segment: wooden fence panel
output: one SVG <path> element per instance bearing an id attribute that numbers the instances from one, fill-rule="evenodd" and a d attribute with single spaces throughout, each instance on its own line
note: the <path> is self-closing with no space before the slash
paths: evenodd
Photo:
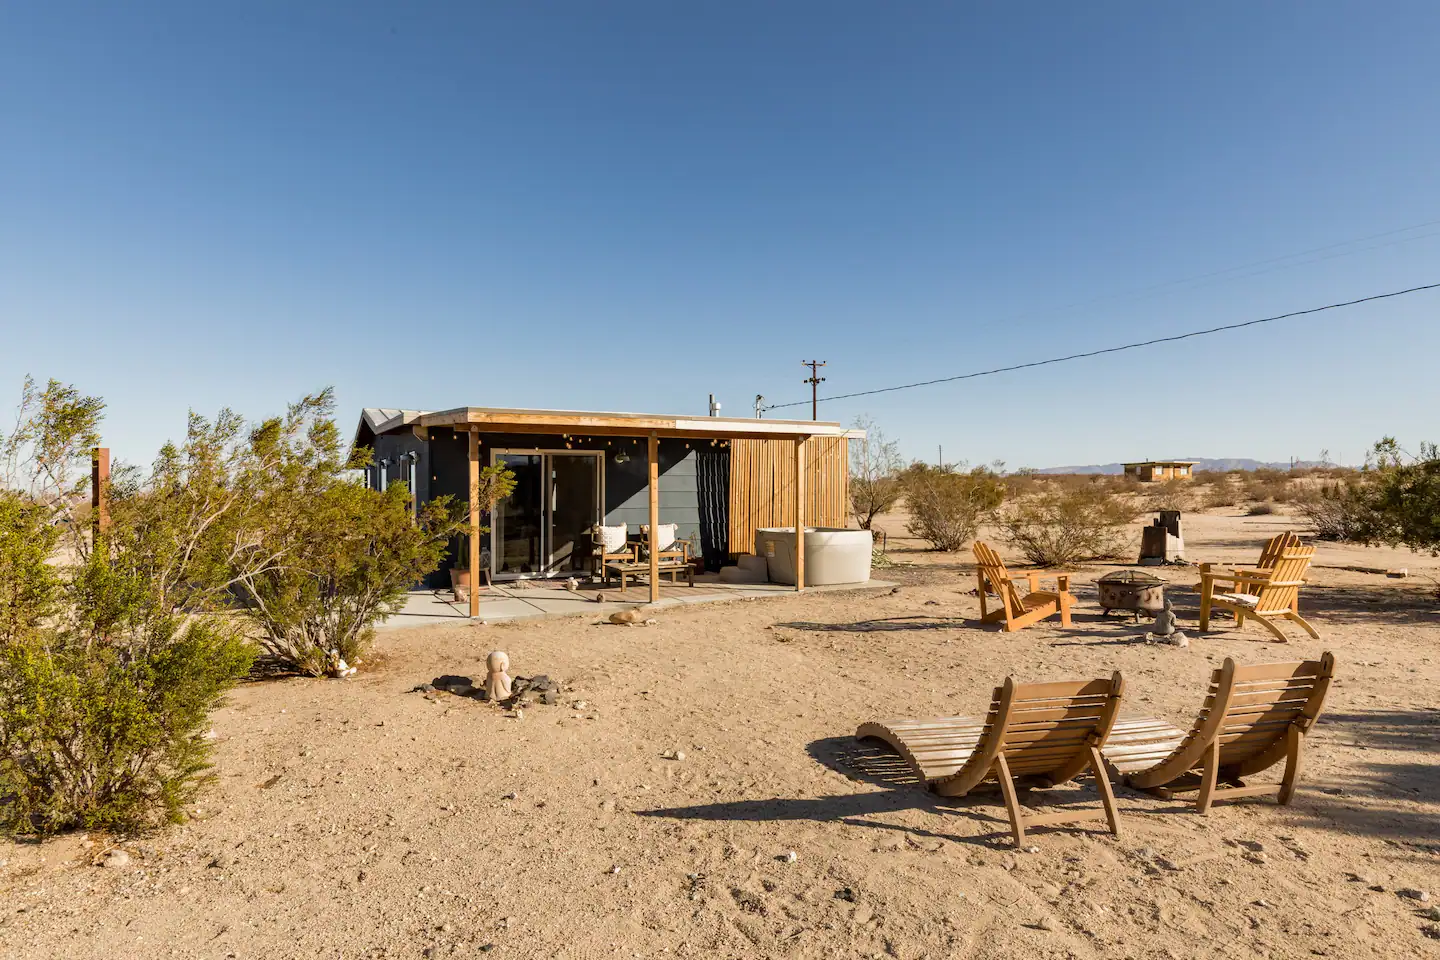
<path id="1" fill-rule="evenodd" d="M 737 439 L 731 441 L 731 475 L 729 505 L 729 550 L 733 553 L 752 553 L 756 528 L 794 526 L 794 444 L 792 440 Z M 849 519 L 848 482 L 848 443 L 846 437 L 812 437 L 806 443 L 807 477 L 806 526 L 847 527 Z"/>

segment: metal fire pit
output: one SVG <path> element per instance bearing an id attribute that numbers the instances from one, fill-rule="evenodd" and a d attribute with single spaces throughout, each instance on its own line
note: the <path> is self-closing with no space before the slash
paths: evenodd
<path id="1" fill-rule="evenodd" d="M 1163 609 L 1166 580 L 1141 571 L 1127 570 L 1112 573 L 1098 579 L 1097 583 L 1100 605 L 1106 614 L 1113 610 L 1130 611 L 1138 617 L 1140 613 L 1155 615 Z"/>

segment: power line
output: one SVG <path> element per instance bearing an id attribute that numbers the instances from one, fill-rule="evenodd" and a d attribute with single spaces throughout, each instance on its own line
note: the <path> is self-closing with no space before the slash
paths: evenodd
<path id="1" fill-rule="evenodd" d="M 942 378 L 821 398 L 825 402 L 898 391 L 992 375 L 1114 353 L 1229 331 L 1300 316 L 1313 314 L 1379 300 L 1440 288 L 1440 282 L 1429 284 L 1291 312 L 1284 314 L 1111 347 Z M 766 409 L 771 410 L 803 405 L 809 400 L 770 405 Z"/>

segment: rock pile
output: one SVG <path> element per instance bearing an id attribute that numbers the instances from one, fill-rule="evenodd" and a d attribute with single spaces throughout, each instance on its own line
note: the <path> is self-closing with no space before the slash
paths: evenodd
<path id="1" fill-rule="evenodd" d="M 533 677 L 513 677 L 511 697 L 498 702 L 506 708 L 523 707 L 537 702 L 546 705 L 557 705 L 564 688 L 560 682 L 544 674 Z M 489 700 L 484 686 L 473 684 L 470 678 L 457 676 L 436 677 L 432 682 L 418 685 L 411 691 L 425 694 L 428 699 L 435 699 L 434 694 L 445 693 L 482 701 Z"/>

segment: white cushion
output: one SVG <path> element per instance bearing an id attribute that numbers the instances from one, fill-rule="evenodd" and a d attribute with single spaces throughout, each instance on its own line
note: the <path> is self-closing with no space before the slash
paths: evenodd
<path id="1" fill-rule="evenodd" d="M 605 554 L 618 554 L 624 550 L 628 537 L 628 524 L 624 523 L 614 526 L 601 525 L 599 528 L 601 541 Z"/>
<path id="2" fill-rule="evenodd" d="M 667 550 L 675 543 L 678 533 L 678 524 L 674 523 L 656 525 L 656 532 L 658 540 L 657 549 L 661 551 Z M 641 525 L 641 531 L 646 549 L 649 550 L 649 524 Z"/>
<path id="3" fill-rule="evenodd" d="M 1253 608 L 1257 606 L 1259 597 L 1251 594 L 1235 593 L 1218 594 L 1217 599 L 1223 600 L 1238 605 Z"/>

